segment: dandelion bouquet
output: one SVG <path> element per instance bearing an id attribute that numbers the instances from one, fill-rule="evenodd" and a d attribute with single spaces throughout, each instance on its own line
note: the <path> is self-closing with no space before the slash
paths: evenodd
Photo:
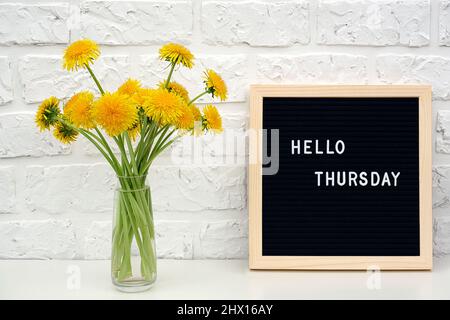
<path id="1" fill-rule="evenodd" d="M 154 228 L 150 189 L 146 184 L 146 178 L 153 161 L 176 140 L 183 135 L 192 134 L 198 135 L 207 132 L 220 133 L 222 129 L 222 121 L 217 108 L 209 104 L 201 110 L 194 103 L 202 96 L 208 94 L 223 101 L 227 99 L 227 88 L 221 77 L 214 70 L 207 69 L 204 73 L 204 91 L 191 99 L 187 90 L 179 83 L 172 81 L 173 74 L 179 67 L 192 68 L 194 59 L 192 53 L 182 45 L 170 43 L 159 49 L 160 59 L 168 63 L 168 74 L 166 80 L 151 88 L 142 87 L 137 79 L 128 79 L 114 92 L 105 92 L 92 68 L 95 61 L 100 55 L 99 47 L 95 42 L 86 39 L 73 42 L 65 51 L 62 65 L 67 71 L 87 70 L 100 93 L 97 98 L 93 92 L 87 91 L 78 92 L 64 103 L 55 97 L 51 97 L 42 102 L 38 109 L 35 120 L 41 131 L 52 129 L 55 137 L 63 143 L 72 143 L 81 135 L 92 143 L 104 157 L 118 177 L 118 187 L 116 191 L 111 263 L 113 283 L 121 290 L 134 291 L 138 288 L 146 289 L 156 280 L 156 256 L 154 242 Z M 132 263 L 131 251 L 133 242 L 138 247 L 140 260 L 137 266 Z"/>

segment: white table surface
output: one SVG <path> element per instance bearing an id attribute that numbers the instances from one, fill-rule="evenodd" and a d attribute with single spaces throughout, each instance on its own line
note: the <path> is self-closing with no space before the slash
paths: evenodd
<path id="1" fill-rule="evenodd" d="M 12 261 L 4 260 L 0 261 L 0 299 L 450 299 L 450 257 L 434 259 L 434 271 L 400 271 L 380 272 L 379 277 L 380 289 L 369 289 L 367 285 L 369 274 L 363 271 L 316 272 L 312 271 L 249 271 L 245 260 L 158 260 L 158 279 L 154 287 L 147 292 L 130 294 L 118 292 L 111 284 L 109 276 L 109 261 L 60 261 L 52 260 L 42 261 L 18 260 Z M 74 280 L 77 274 L 81 275 L 78 282 Z"/>

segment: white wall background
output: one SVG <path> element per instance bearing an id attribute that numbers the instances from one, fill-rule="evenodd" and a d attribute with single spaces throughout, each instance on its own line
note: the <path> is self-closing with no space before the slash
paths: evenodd
<path id="1" fill-rule="evenodd" d="M 156 210 L 158 256 L 165 258 L 244 258 L 247 253 L 246 153 L 244 144 L 248 113 L 248 84 L 253 83 L 343 83 L 347 84 L 394 83 L 431 83 L 434 91 L 434 177 L 435 255 L 449 254 L 450 248 L 450 0 L 314 1 L 283 0 L 267 1 L 160 0 L 156 1 L 23 1 L 19 3 L 0 1 L 0 258 L 104 259 L 109 255 L 114 177 L 100 156 L 81 138 L 72 147 L 64 147 L 50 135 L 39 134 L 33 122 L 34 113 L 39 102 L 50 95 L 65 99 L 78 89 L 94 87 L 85 72 L 69 73 L 61 69 L 61 53 L 68 43 L 85 36 L 102 44 L 102 58 L 93 66 L 108 89 L 113 90 L 128 76 L 137 77 L 146 85 L 155 84 L 166 70 L 157 59 L 157 49 L 168 40 L 186 43 L 198 59 L 194 72 L 183 70 L 176 78 L 188 86 L 193 94 L 202 88 L 199 75 L 204 65 L 214 68 L 223 75 L 230 88 L 230 101 L 217 104 L 224 116 L 225 134 L 218 137 L 205 137 L 199 140 L 203 161 L 192 164 L 179 162 L 191 158 L 189 138 L 158 160 L 150 178 Z"/>

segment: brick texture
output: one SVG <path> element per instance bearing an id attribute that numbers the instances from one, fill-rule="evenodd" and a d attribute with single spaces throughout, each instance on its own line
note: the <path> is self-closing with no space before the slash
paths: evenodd
<path id="1" fill-rule="evenodd" d="M 142 45 L 163 43 L 167 41 L 182 41 L 187 42 L 191 39 L 193 25 L 192 6 L 191 1 L 84 1 L 81 6 L 81 30 L 84 37 L 90 38 L 102 44 L 123 45 L 138 44 Z"/>
<path id="2" fill-rule="evenodd" d="M 69 39 L 70 31 L 66 22 L 69 20 L 69 3 L 55 3 L 51 4 L 47 3 L 21 4 L 16 4 L 12 3 L 0 3 L 0 44 L 7 45 L 19 44 L 23 45 L 28 44 L 53 44 L 68 43 Z"/>
<path id="3" fill-rule="evenodd" d="M 394 1 L 390 0 L 324 0 L 319 2 L 317 30 L 319 43 L 329 45 L 361 45 L 382 46 L 399 45 L 415 47 L 428 45 L 430 37 L 430 6 L 429 1 L 425 0 Z"/>
<path id="4" fill-rule="evenodd" d="M 298 43 L 302 44 L 306 44 L 310 41 L 309 32 L 309 9 L 308 2 L 304 1 L 294 1 L 290 2 L 282 1 L 263 2 L 251 1 L 236 2 L 220 1 L 204 1 L 202 8 L 202 16 L 201 18 L 204 42 L 213 45 L 224 45 L 247 44 L 251 46 L 286 46 Z"/>
<path id="5" fill-rule="evenodd" d="M 380 55 L 376 61 L 376 68 L 379 81 L 386 84 L 416 84 L 418 83 L 431 84 L 433 88 L 433 95 L 436 100 L 450 100 L 450 61 L 449 57 L 437 56 L 391 55 Z"/>
<path id="6" fill-rule="evenodd" d="M 439 22 L 439 40 L 441 45 L 446 46 L 450 46 L 450 0 L 442 0 L 440 1 Z"/>
<path id="7" fill-rule="evenodd" d="M 1 56 L 0 59 L 0 106 L 12 101 L 13 100 L 12 79 L 11 68 L 11 64 L 8 57 Z"/>

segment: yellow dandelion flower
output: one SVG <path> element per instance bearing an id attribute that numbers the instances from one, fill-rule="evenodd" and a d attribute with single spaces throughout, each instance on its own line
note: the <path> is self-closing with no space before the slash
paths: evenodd
<path id="1" fill-rule="evenodd" d="M 61 143 L 68 144 L 74 142 L 77 138 L 78 134 L 78 131 L 73 127 L 71 125 L 60 122 L 56 123 L 58 124 L 55 124 L 53 133 L 54 137 L 58 139 Z"/>
<path id="2" fill-rule="evenodd" d="M 129 97 L 129 96 L 118 93 L 105 93 L 101 98 L 94 102 L 92 113 L 94 119 L 106 132 L 109 136 L 117 136 L 132 126 L 137 120 L 137 109 L 135 104 Z"/>
<path id="3" fill-rule="evenodd" d="M 135 94 L 141 89 L 141 85 L 139 81 L 131 78 L 129 78 L 118 88 L 117 92 L 131 96 Z"/>
<path id="4" fill-rule="evenodd" d="M 42 102 L 38 108 L 35 118 L 35 122 L 40 130 L 41 131 L 47 130 L 58 122 L 58 118 L 61 112 L 59 106 L 59 100 L 53 96 L 47 99 Z"/>
<path id="5" fill-rule="evenodd" d="M 194 105 L 192 104 L 190 105 L 189 106 L 189 107 L 194 118 L 194 121 L 200 121 L 202 117 L 201 114 L 200 110 Z"/>
<path id="6" fill-rule="evenodd" d="M 188 68 L 192 68 L 194 56 L 192 54 L 187 48 L 179 44 L 173 43 L 169 43 L 160 48 L 159 52 L 161 60 L 167 61 L 175 65 L 181 64 Z"/>
<path id="7" fill-rule="evenodd" d="M 194 116 L 190 107 L 186 105 L 184 108 L 182 108 L 181 114 L 176 125 L 178 129 L 189 130 L 193 128 L 194 126 L 194 120 L 195 122 Z"/>
<path id="8" fill-rule="evenodd" d="M 63 66 L 66 70 L 70 71 L 77 70 L 80 68 L 84 68 L 98 58 L 100 54 L 99 46 L 94 41 L 87 39 L 83 39 L 74 42 L 66 48 L 63 58 Z"/>
<path id="9" fill-rule="evenodd" d="M 132 98 L 135 103 L 140 106 L 142 106 L 144 102 L 155 90 L 153 89 L 145 88 L 141 88 L 134 94 Z"/>
<path id="10" fill-rule="evenodd" d="M 210 69 L 207 69 L 204 74 L 204 82 L 206 86 L 206 91 L 207 91 L 212 94 L 213 99 L 215 96 L 219 97 L 221 101 L 225 101 L 227 98 L 227 87 L 220 75 L 219 75 L 214 71 Z"/>
<path id="11" fill-rule="evenodd" d="M 219 133 L 223 131 L 222 122 L 222 120 L 220 115 L 216 107 L 212 105 L 207 105 L 203 110 L 203 116 L 204 120 L 203 123 L 204 127 L 206 130 L 210 130 L 216 133 Z"/>
<path id="12" fill-rule="evenodd" d="M 88 129 L 92 129 L 96 127 L 96 124 L 92 116 L 91 112 L 93 104 L 94 96 L 91 92 L 86 91 L 82 91 L 74 95 L 66 104 L 64 108 L 64 114 L 67 118 L 70 121 L 77 127 Z"/>
<path id="13" fill-rule="evenodd" d="M 189 94 L 185 87 L 182 85 L 176 82 L 172 81 L 173 82 L 170 82 L 167 89 L 171 92 L 172 92 L 178 95 L 183 98 L 186 102 L 189 102 L 190 101 Z M 165 88 L 165 84 L 166 83 L 162 82 L 159 84 L 159 88 Z"/>
<path id="14" fill-rule="evenodd" d="M 142 105 L 144 110 L 148 117 L 162 125 L 173 124 L 177 124 L 179 117 L 181 116 L 183 107 L 185 107 L 186 103 L 183 99 L 174 93 L 168 91 L 164 89 L 160 89 L 156 90 L 153 90 L 144 100 Z"/>

